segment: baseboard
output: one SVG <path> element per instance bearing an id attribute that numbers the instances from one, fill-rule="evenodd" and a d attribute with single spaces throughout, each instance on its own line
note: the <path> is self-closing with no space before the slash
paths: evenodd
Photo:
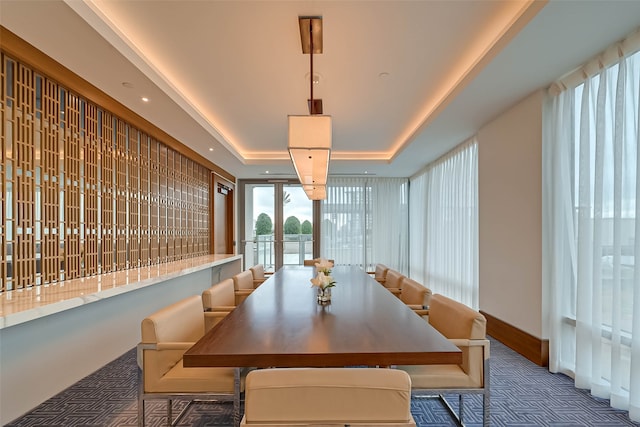
<path id="1" fill-rule="evenodd" d="M 536 364 L 540 366 L 548 366 L 549 354 L 549 344 L 548 340 L 535 337 L 503 321 L 492 316 L 484 311 L 480 311 L 485 317 L 487 321 L 487 335 L 491 336 Z"/>

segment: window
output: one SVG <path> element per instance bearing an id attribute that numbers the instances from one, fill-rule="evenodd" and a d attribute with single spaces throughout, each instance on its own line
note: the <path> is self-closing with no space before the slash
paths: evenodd
<path id="1" fill-rule="evenodd" d="M 638 180 L 638 145 L 640 141 L 640 53 L 621 58 L 614 64 L 552 98 L 545 112 L 544 171 L 544 244 L 547 249 L 543 262 L 550 299 L 550 369 L 555 372 L 564 372 L 574 377 L 577 387 L 589 389 L 593 395 L 610 400 L 613 408 L 628 409 L 631 420 L 640 421 L 640 270 L 634 261 L 640 253 L 640 242 L 636 242 L 636 230 L 640 229 L 640 206 L 636 202 L 640 184 Z"/>

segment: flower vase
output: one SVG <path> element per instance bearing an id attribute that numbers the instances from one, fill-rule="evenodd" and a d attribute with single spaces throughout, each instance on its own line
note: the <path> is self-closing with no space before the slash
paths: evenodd
<path id="1" fill-rule="evenodd" d="M 317 290 L 317 297 L 318 303 L 326 303 L 331 301 L 331 289 L 330 287 L 326 288 L 318 287 Z"/>

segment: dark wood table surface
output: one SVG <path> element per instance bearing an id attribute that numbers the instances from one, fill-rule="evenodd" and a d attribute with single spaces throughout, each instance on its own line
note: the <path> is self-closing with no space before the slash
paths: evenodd
<path id="1" fill-rule="evenodd" d="M 289 266 L 281 269 L 269 278 L 242 303 L 184 354 L 183 359 L 185 367 L 336 367 L 357 365 L 378 366 L 417 364 L 461 364 L 462 356 L 460 350 L 381 285 L 357 267 L 334 267 L 332 275 L 338 284 L 332 289 L 332 301 L 324 306 L 316 301 L 316 289 L 311 287 L 310 280 L 316 271 L 313 267 Z"/>

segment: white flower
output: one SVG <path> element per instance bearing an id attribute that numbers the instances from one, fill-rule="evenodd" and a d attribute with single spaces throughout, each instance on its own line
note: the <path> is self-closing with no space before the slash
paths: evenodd
<path id="1" fill-rule="evenodd" d="M 334 267 L 334 263 L 321 257 L 319 262 L 315 264 L 315 267 L 319 270 L 329 270 Z"/>
<path id="2" fill-rule="evenodd" d="M 322 271 L 319 271 L 316 277 L 312 279 L 310 279 L 311 282 L 313 287 L 318 287 L 324 289 L 335 286 L 335 282 L 331 276 L 329 276 L 325 275 Z"/>

